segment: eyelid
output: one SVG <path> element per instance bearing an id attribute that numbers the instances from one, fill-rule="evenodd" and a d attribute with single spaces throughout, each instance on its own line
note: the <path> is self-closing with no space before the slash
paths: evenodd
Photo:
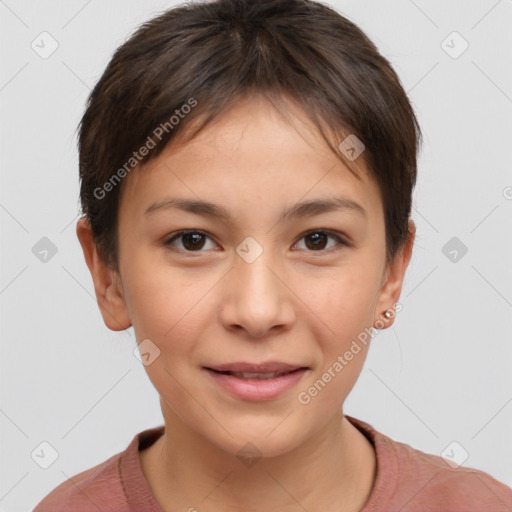
<path id="1" fill-rule="evenodd" d="M 186 251 L 182 249 L 176 248 L 170 244 L 174 241 L 180 239 L 181 236 L 188 234 L 195 233 L 203 235 L 213 241 L 217 244 L 214 237 L 207 232 L 203 230 L 197 229 L 184 229 L 179 231 L 172 234 L 164 239 L 163 244 L 165 246 L 169 246 L 173 250 L 183 253 L 194 254 L 194 253 L 199 254 L 206 251 L 198 250 L 200 251 Z"/>
<path id="2" fill-rule="evenodd" d="M 327 229 L 319 228 L 311 229 L 301 234 L 297 240 L 293 245 L 295 246 L 299 241 L 311 234 L 318 233 L 323 233 L 334 238 L 339 242 L 336 247 L 324 250 L 312 251 L 306 251 L 310 254 L 314 255 L 316 254 L 320 256 L 324 254 L 330 254 L 344 248 L 348 247 L 352 247 L 352 244 L 347 237 L 343 234 L 339 232 Z"/>
<path id="3" fill-rule="evenodd" d="M 300 235 L 301 236 L 297 239 L 299 240 L 308 235 L 315 233 L 324 233 L 332 236 L 339 239 L 342 242 L 348 245 L 350 244 L 348 237 L 342 233 L 332 230 L 322 228 L 318 228 L 316 229 L 311 229 L 307 231 Z"/>

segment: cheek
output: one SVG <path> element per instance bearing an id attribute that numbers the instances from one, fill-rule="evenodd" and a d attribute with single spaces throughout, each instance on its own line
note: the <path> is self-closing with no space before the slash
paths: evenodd
<path id="1" fill-rule="evenodd" d="M 297 398 L 300 404 L 315 404 L 312 406 L 324 411 L 327 418 L 335 405 L 341 406 L 360 376 L 368 351 L 372 336 L 373 310 L 376 298 L 376 287 L 374 278 L 363 272 L 358 273 L 355 269 L 354 272 L 340 272 L 336 279 L 316 280 L 314 286 L 309 288 L 308 299 L 304 301 L 315 314 L 310 317 L 313 327 L 309 328 L 316 340 L 316 344 L 318 368 L 307 387 L 303 386 Z"/>
<path id="2" fill-rule="evenodd" d="M 152 269 L 136 273 L 132 272 L 127 282 L 128 298 L 127 302 L 137 341 L 140 343 L 148 338 L 153 345 L 148 345 L 156 356 L 149 364 L 145 365 L 145 370 L 154 387 L 171 403 L 175 404 L 179 409 L 187 404 L 187 393 L 183 393 L 183 388 L 190 389 L 193 383 L 186 380 L 194 376 L 188 371 L 189 367 L 197 365 L 195 358 L 196 341 L 201 339 L 201 333 L 207 329 L 206 314 L 206 296 L 213 283 L 207 282 L 202 284 L 200 279 L 182 279 L 174 269 L 160 269 L 154 266 Z"/>
<path id="3" fill-rule="evenodd" d="M 194 271 L 180 271 L 169 266 L 151 265 L 138 264 L 132 266 L 133 270 L 127 268 L 126 291 L 126 302 L 138 342 L 149 337 L 162 351 L 171 355 L 190 351 L 189 341 L 199 338 L 200 332 L 206 328 L 202 323 L 206 322 L 206 313 L 209 291 L 215 284 L 217 280 L 204 274 L 200 276 Z"/>
<path id="4" fill-rule="evenodd" d="M 302 285 L 299 295 L 305 297 L 304 301 L 317 316 L 320 322 L 327 327 L 326 332 L 332 334 L 327 338 L 332 340 L 332 344 L 339 347 L 349 341 L 367 327 L 373 324 L 373 313 L 378 296 L 378 280 L 375 270 L 370 267 L 358 266 L 347 267 L 337 272 L 332 272 L 327 276 L 309 280 Z"/>

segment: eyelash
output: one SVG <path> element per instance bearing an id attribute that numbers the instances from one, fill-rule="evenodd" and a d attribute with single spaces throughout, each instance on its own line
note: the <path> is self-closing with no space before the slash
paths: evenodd
<path id="1" fill-rule="evenodd" d="M 314 230 L 310 230 L 303 234 L 296 243 L 306 237 L 313 234 L 320 233 L 325 234 L 332 238 L 336 239 L 339 243 L 337 247 L 329 249 L 320 249 L 316 251 L 310 250 L 306 252 L 313 253 L 324 253 L 330 254 L 338 251 L 346 247 L 351 247 L 350 243 L 336 233 L 329 230 L 316 229 Z M 187 234 L 200 234 L 212 239 L 206 232 L 199 230 L 183 230 L 173 235 L 164 242 L 164 245 L 177 252 L 194 253 L 206 252 L 202 250 L 192 251 L 176 248 L 171 245 L 173 241 Z"/>

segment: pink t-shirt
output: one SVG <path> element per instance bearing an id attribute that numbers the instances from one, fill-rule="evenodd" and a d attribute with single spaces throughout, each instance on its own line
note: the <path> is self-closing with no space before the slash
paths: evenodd
<path id="1" fill-rule="evenodd" d="M 512 489 L 482 471 L 462 466 L 453 469 L 439 456 L 425 453 L 404 443 L 398 442 L 380 433 L 368 424 L 345 414 L 349 421 L 365 435 L 373 445 L 376 453 L 377 465 L 376 479 L 370 496 L 361 512 L 431 512 L 435 511 L 450 512 L 512 512 Z M 100 464 L 82 472 L 63 482 L 40 501 L 33 512 L 164 512 L 154 496 L 142 472 L 137 451 L 149 446 L 163 434 L 165 426 L 159 426 L 137 434 L 126 449 Z"/>

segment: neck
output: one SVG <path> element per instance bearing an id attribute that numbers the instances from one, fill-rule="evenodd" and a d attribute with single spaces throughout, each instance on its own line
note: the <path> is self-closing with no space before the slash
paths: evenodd
<path id="1" fill-rule="evenodd" d="M 344 512 L 360 511 L 370 495 L 374 480 L 376 468 L 375 452 L 369 440 L 344 417 L 341 408 L 319 432 L 309 437 L 303 444 L 284 454 L 270 458 L 264 457 L 243 463 L 237 456 L 226 452 L 189 428 L 168 408 L 164 412 L 166 431 L 153 445 L 139 454 L 142 470 L 156 499 L 166 511 L 182 509 L 220 512 L 224 510 L 242 509 L 249 512 L 295 510 L 300 506 L 305 509 Z"/>

